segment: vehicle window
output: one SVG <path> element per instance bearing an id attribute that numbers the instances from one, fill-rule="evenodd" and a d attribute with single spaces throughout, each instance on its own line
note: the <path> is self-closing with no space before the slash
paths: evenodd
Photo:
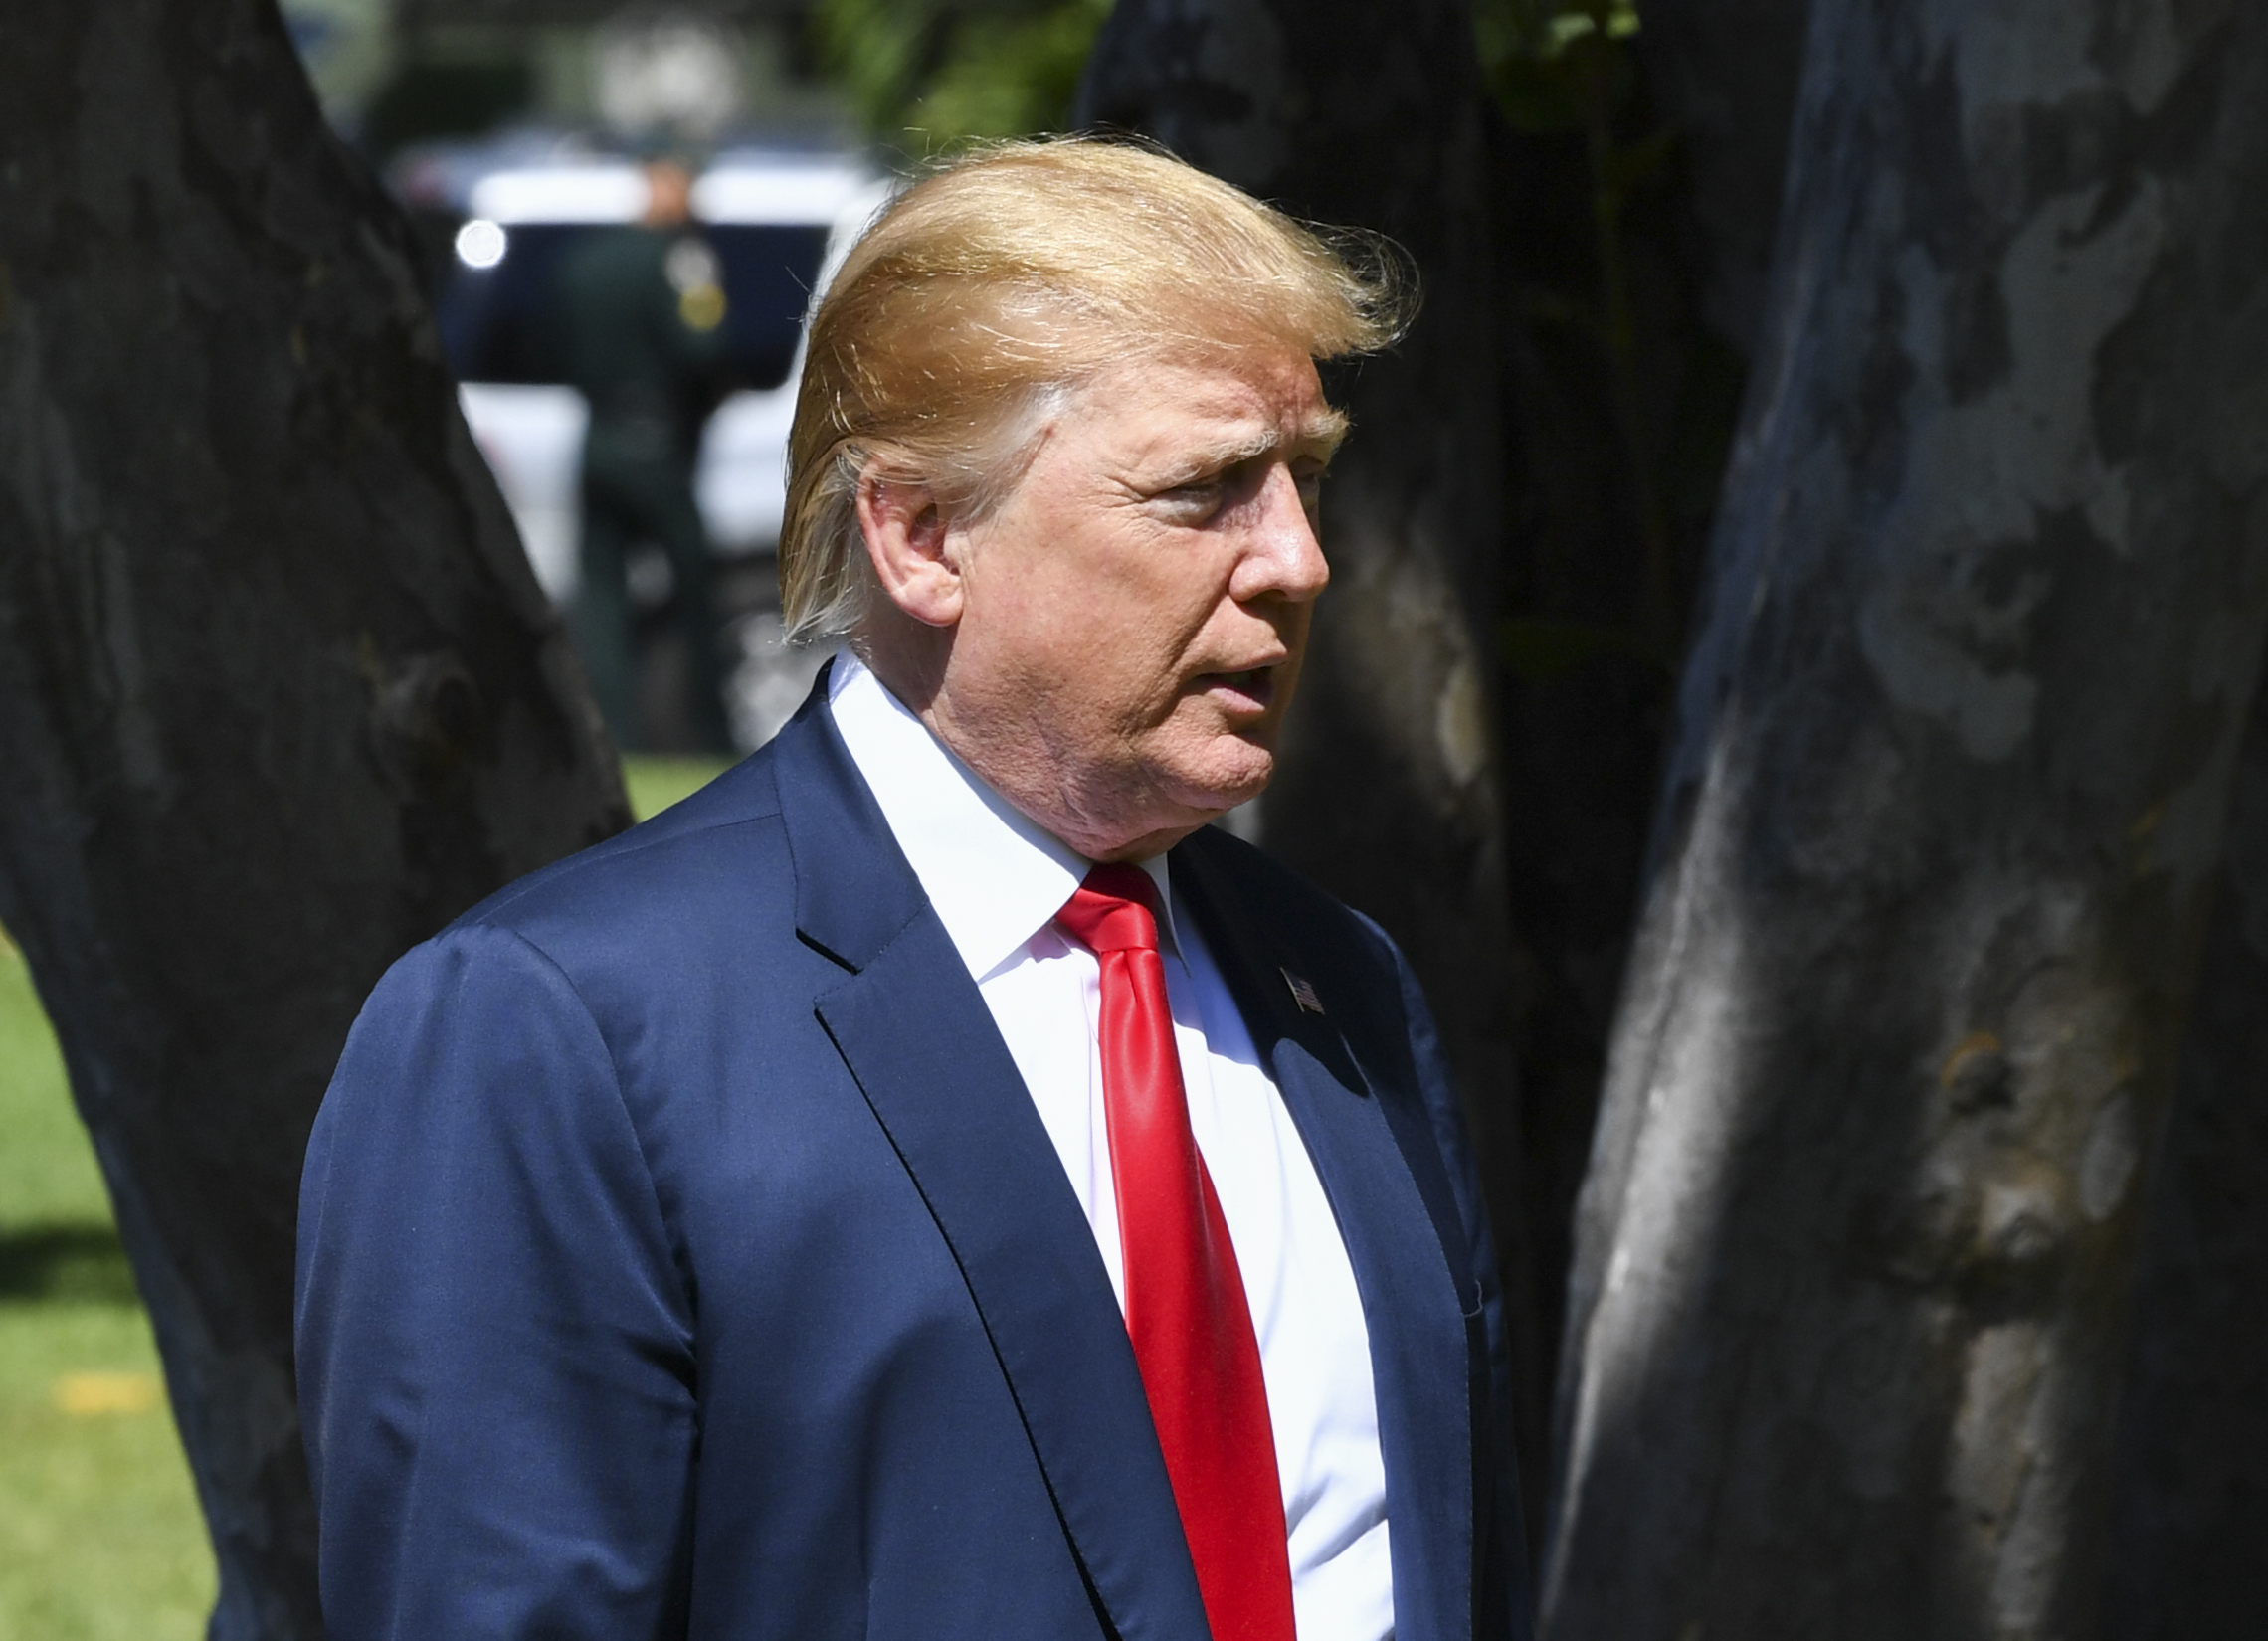
<path id="1" fill-rule="evenodd" d="M 551 300 L 558 271 L 571 248 L 587 235 L 609 231 L 602 226 L 516 223 L 501 231 L 501 256 L 479 268 L 454 258 L 436 309 L 445 352 L 459 380 L 512 383 L 556 383 L 564 378 L 552 332 Z"/>
<path id="2" fill-rule="evenodd" d="M 705 235 L 721 260 L 726 300 L 726 351 L 736 382 L 751 388 L 768 389 L 780 386 L 788 375 L 825 251 L 829 229 L 820 225 L 724 225 L 709 226 Z"/>
<path id="3" fill-rule="evenodd" d="M 564 381 L 552 308 L 559 271 L 583 237 L 615 231 L 605 225 L 518 223 L 501 230 L 501 254 L 479 268 L 452 256 L 436 309 L 443 345 L 455 374 L 464 381 L 546 384 Z M 718 258 L 726 303 L 722 364 L 728 386 L 770 390 L 784 383 L 799 339 L 801 323 L 823 258 L 829 229 L 822 225 L 720 224 L 702 231 Z"/>

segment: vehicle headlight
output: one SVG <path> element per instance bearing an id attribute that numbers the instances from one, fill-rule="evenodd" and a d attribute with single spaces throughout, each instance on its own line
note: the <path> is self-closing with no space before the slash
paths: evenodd
<path id="1" fill-rule="evenodd" d="M 505 230 L 496 222 L 482 218 L 476 218 L 464 223 L 455 239 L 455 251 L 460 261 L 470 269 L 484 271 L 495 267 L 503 260 L 509 242 Z"/>

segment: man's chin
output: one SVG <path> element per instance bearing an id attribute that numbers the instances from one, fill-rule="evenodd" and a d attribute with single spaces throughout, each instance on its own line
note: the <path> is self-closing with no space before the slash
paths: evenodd
<path id="1" fill-rule="evenodd" d="M 1192 782 L 1184 789 L 1183 798 L 1190 808 L 1201 813 L 1206 820 L 1210 820 L 1260 796 L 1268 785 L 1273 773 L 1274 761 L 1272 755 L 1263 752 L 1257 770 L 1239 771 L 1202 782 Z"/>

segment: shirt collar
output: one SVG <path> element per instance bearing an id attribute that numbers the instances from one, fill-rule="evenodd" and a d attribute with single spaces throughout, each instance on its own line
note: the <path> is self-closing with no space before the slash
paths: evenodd
<path id="1" fill-rule="evenodd" d="M 829 705 L 847 748 L 971 976 L 982 981 L 1020 953 L 1029 941 L 1054 919 L 1093 864 L 1032 820 L 972 772 L 855 656 L 846 651 L 835 658 L 829 685 Z M 1165 913 L 1162 940 L 1179 953 L 1166 863 L 1163 853 L 1138 863 L 1154 878 Z"/>

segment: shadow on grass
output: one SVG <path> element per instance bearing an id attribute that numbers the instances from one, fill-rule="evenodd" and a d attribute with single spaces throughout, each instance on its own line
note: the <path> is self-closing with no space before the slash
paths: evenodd
<path id="1" fill-rule="evenodd" d="M 80 1223 L 35 1226 L 0 1232 L 0 1304 L 47 1303 L 136 1306 L 141 1302 L 127 1258 L 113 1226 Z"/>

